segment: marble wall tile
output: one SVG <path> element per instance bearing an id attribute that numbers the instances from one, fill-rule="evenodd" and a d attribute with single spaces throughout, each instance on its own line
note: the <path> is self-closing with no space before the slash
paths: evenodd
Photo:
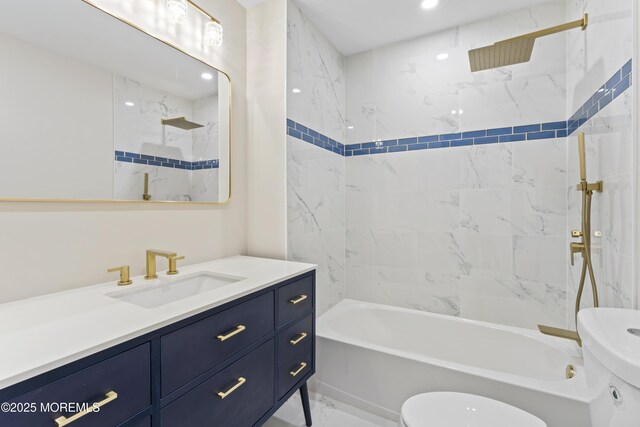
<path id="1" fill-rule="evenodd" d="M 309 127 L 342 143 L 345 141 L 346 105 L 346 86 L 344 57 L 303 13 L 294 2 L 289 0 L 287 11 L 287 110 L 288 118 Z M 299 90 L 299 93 L 293 93 L 294 88 Z"/>
<path id="2" fill-rule="evenodd" d="M 635 219 L 635 206 L 632 201 L 636 190 L 634 177 L 636 168 L 634 149 L 633 96 L 632 91 L 627 91 L 613 101 L 578 130 L 586 133 L 587 159 L 587 177 L 590 182 L 600 180 L 604 181 L 604 192 L 594 194 L 592 212 L 592 230 L 601 232 L 602 237 L 593 237 L 593 263 L 601 306 L 634 307 L 634 287 L 635 279 L 631 265 L 634 254 L 633 224 Z M 633 16 L 634 2 L 630 0 L 567 0 L 567 14 L 574 17 L 588 11 L 590 24 L 586 30 L 567 33 L 567 113 L 572 114 L 616 71 L 634 56 L 633 41 Z M 573 185 L 568 186 L 568 229 L 578 229 L 580 225 L 581 197 Z M 569 137 L 568 152 L 568 182 L 575 185 L 579 178 L 577 135 Z M 581 259 L 577 258 L 577 266 L 568 269 L 568 296 L 571 303 L 575 297 L 579 281 Z M 592 299 L 589 280 L 588 279 L 582 306 L 592 306 Z M 572 302 L 567 309 L 567 322 L 574 326 L 574 312 Z M 567 237 L 567 246 L 572 239 Z"/>
<path id="3" fill-rule="evenodd" d="M 530 31 L 555 25 L 565 20 L 565 5 L 561 2 L 549 2 L 518 11 L 467 24 L 435 34 L 350 56 L 346 59 L 347 99 L 347 121 L 355 128 L 346 132 L 350 143 L 389 139 L 560 120 L 566 119 L 565 106 L 566 88 L 565 35 L 551 36 L 536 44 L 534 59 L 529 63 L 476 73 L 470 73 L 467 53 L 469 49 L 486 45 Z M 436 55 L 447 52 L 450 56 L 444 61 L 437 60 Z"/>

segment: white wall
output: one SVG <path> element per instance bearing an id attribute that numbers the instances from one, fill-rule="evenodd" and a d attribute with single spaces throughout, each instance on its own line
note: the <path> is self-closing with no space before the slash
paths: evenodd
<path id="1" fill-rule="evenodd" d="M 113 194 L 113 93 L 112 74 L 103 70 L 1 34 L 0 43 L 3 58 L 1 73 L 2 83 L 0 99 L 0 127 L 2 131 L 0 157 L 0 198 L 50 198 L 111 199 Z"/>
<path id="2" fill-rule="evenodd" d="M 248 125 L 249 141 L 249 167 L 248 171 L 249 189 L 249 205 L 248 230 L 249 235 L 248 250 L 251 255 L 278 258 L 286 258 L 286 104 L 286 0 L 270 0 L 248 10 L 248 69 L 249 121 Z"/>
<path id="3" fill-rule="evenodd" d="M 247 165 L 246 160 L 246 10 L 234 0 L 200 0 L 199 4 L 216 16 L 225 27 L 225 41 L 221 48 L 202 48 L 201 24 L 197 14 L 191 13 L 193 25 L 176 31 L 164 27 L 164 21 L 156 19 L 155 5 L 164 8 L 165 1 L 125 2 L 113 0 L 100 0 L 95 3 L 111 10 L 153 33 L 165 38 L 230 75 L 233 83 L 233 192 L 231 202 L 226 206 L 213 207 L 101 204 L 33 203 L 0 203 L 0 267 L 3 273 L 0 301 L 4 302 L 115 279 L 105 268 L 123 264 L 131 264 L 133 274 L 142 274 L 144 267 L 144 251 L 149 248 L 158 248 L 176 251 L 187 256 L 187 264 L 246 252 Z"/>

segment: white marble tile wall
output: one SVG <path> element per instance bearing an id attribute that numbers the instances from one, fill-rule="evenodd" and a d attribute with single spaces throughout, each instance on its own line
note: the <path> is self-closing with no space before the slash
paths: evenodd
<path id="1" fill-rule="evenodd" d="M 347 118 L 353 130 L 348 131 L 348 142 L 353 143 L 499 127 L 566 120 L 565 99 L 566 94 L 565 35 L 556 35 L 537 41 L 532 62 L 471 74 L 468 57 L 468 50 L 531 31 L 564 22 L 565 6 L 563 2 L 555 1 L 457 27 L 443 32 L 354 55 L 347 58 Z M 447 53 L 449 58 L 440 62 L 436 56 Z"/>
<path id="2" fill-rule="evenodd" d="M 339 302 L 345 295 L 345 157 L 288 136 L 287 145 L 287 207 L 288 229 L 288 259 L 317 263 L 317 309 L 320 314 Z M 307 18 L 291 0 L 288 4 L 288 74 L 287 78 L 288 94 L 287 117 L 340 142 L 344 142 L 345 91 L 344 58 Z M 292 93 L 293 88 L 299 89 L 300 93 Z"/>
<path id="3" fill-rule="evenodd" d="M 633 223 L 635 216 L 635 169 L 633 101 L 632 91 L 628 90 L 613 101 L 578 130 L 586 133 L 587 157 L 587 177 L 590 182 L 600 180 L 604 181 L 604 192 L 593 197 L 593 230 L 602 232 L 602 237 L 593 237 L 593 260 L 601 306 L 630 308 L 635 306 L 633 261 L 634 257 L 634 234 Z M 567 15 L 578 16 L 585 12 L 589 12 L 589 26 L 584 32 L 569 32 L 567 46 L 568 116 L 572 115 L 590 96 L 633 56 L 633 0 L 567 0 Z M 580 229 L 581 195 L 575 188 L 579 179 L 577 131 L 568 138 L 568 229 Z M 574 326 L 574 312 L 573 305 L 579 282 L 582 259 L 578 256 L 575 267 L 569 267 L 568 296 L 570 302 L 567 312 L 567 323 Z M 592 306 L 592 295 L 588 279 L 582 306 Z M 566 236 L 567 247 L 572 239 Z"/>
<path id="4" fill-rule="evenodd" d="M 303 13 L 293 1 L 288 0 L 287 35 L 288 39 L 287 66 L 287 114 L 289 119 L 293 120 L 342 143 L 345 141 L 346 91 L 345 58 Z M 300 93 L 294 93 L 292 89 L 297 89 Z"/>
<path id="5" fill-rule="evenodd" d="M 535 328 L 538 323 L 565 326 L 567 254 L 564 248 L 566 227 L 566 140 L 560 139 L 352 157 L 347 158 L 347 297 L 524 327 Z M 350 143 L 554 121 L 566 120 L 565 36 L 559 35 L 538 42 L 532 62 L 474 74 L 469 71 L 467 50 L 564 21 L 565 11 L 563 2 L 551 2 L 347 58 L 347 105 Z M 445 62 L 435 59 L 441 52 L 450 54 Z"/>
<path id="6" fill-rule="evenodd" d="M 114 134 L 115 150 L 123 151 L 189 161 L 195 161 L 215 159 L 219 157 L 219 123 L 218 100 L 216 95 L 190 100 L 185 99 L 142 84 L 125 77 L 114 75 Z M 114 197 L 120 200 L 139 200 L 142 196 L 143 173 L 150 173 L 150 192 L 154 200 L 218 202 L 219 173 L 218 169 L 197 170 L 191 171 L 187 170 L 125 163 L 116 161 L 114 177 Z M 181 116 L 204 125 L 205 127 L 189 131 L 161 125 L 161 119 Z"/>
<path id="7" fill-rule="evenodd" d="M 565 291 L 567 254 L 564 250 L 564 234 L 566 226 L 566 152 L 564 139 L 532 142 L 455 148 L 347 158 L 346 248 L 347 252 L 347 297 L 470 318 L 533 328 L 539 321 L 563 326 L 566 307 Z"/>

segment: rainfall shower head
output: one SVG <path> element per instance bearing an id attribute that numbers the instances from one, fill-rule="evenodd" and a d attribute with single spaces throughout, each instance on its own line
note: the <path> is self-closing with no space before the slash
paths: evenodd
<path id="1" fill-rule="evenodd" d="M 584 14 L 582 19 L 531 33 L 498 42 L 493 45 L 474 49 L 469 51 L 469 56 L 471 71 L 474 72 L 527 62 L 530 60 L 535 42 L 537 38 L 580 27 L 584 30 L 587 26 L 588 22 L 588 14 Z"/>
<path id="2" fill-rule="evenodd" d="M 191 130 L 204 127 L 204 125 L 189 121 L 184 117 L 177 117 L 179 118 L 167 119 L 161 119 L 161 124 L 167 126 L 171 126 L 179 128 L 185 130 Z"/>

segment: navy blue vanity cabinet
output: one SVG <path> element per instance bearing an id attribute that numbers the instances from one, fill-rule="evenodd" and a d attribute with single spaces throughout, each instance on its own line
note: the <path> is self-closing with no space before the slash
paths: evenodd
<path id="1" fill-rule="evenodd" d="M 149 333 L 25 381 L 0 390 L 0 403 L 38 405 L 37 412 L 0 412 L 0 427 L 58 427 L 68 425 L 72 427 L 259 427 L 295 393 L 301 392 L 307 425 L 311 425 L 306 383 L 315 371 L 315 272 L 311 271 L 260 290 L 223 305 L 181 320 Z M 99 412 L 82 414 L 75 410 L 41 411 L 39 405 L 62 402 L 103 403 Z"/>
<path id="2" fill-rule="evenodd" d="M 150 345 L 146 343 L 49 383 L 8 401 L 11 405 L 15 404 L 16 412 L 0 412 L 0 426 L 23 427 L 49 427 L 64 424 L 62 417 L 70 418 L 82 409 L 74 407 L 72 413 L 56 411 L 58 403 L 90 403 L 107 402 L 96 412 L 89 413 L 68 424 L 77 427 L 110 427 L 118 425 L 147 408 L 151 404 Z M 34 412 L 25 412 L 25 405 L 35 405 Z"/>
<path id="3" fill-rule="evenodd" d="M 273 331 L 274 327 L 274 296 L 272 291 L 261 296 L 233 307 L 193 324 L 166 335 L 161 338 L 162 395 L 165 396 L 199 375 L 217 365 Z"/>
<path id="4" fill-rule="evenodd" d="M 313 294 L 315 278 L 311 276 L 300 279 L 279 288 L 278 291 L 278 326 L 281 326 L 305 313 L 313 309 L 314 305 Z"/>
<path id="5" fill-rule="evenodd" d="M 163 427 L 203 426 L 250 427 L 274 406 L 274 385 L 275 381 L 273 368 L 274 360 L 274 341 L 270 340 L 266 343 L 164 408 L 161 415 Z"/>

